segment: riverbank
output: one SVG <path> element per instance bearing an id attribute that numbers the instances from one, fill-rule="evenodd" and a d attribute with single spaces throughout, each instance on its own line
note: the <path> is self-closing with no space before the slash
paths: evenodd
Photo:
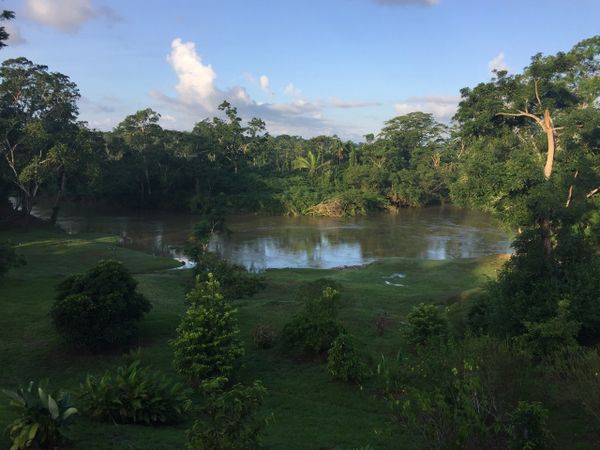
<path id="1" fill-rule="evenodd" d="M 481 258 L 432 261 L 403 258 L 389 258 L 363 268 L 329 269 L 279 269 L 266 271 L 267 289 L 253 298 L 235 302 L 246 352 L 240 377 L 243 383 L 260 378 L 268 389 L 264 412 L 274 414 L 274 421 L 267 430 L 266 443 L 269 449 L 347 449 L 370 445 L 374 448 L 415 448 L 415 437 L 400 434 L 397 427 L 388 428 L 388 411 L 384 402 L 376 397 L 371 389 L 333 382 L 328 376 L 323 364 L 294 361 L 282 354 L 277 345 L 271 350 L 258 350 L 252 342 L 251 331 L 257 324 L 270 324 L 277 333 L 299 307 L 293 296 L 303 282 L 329 276 L 341 284 L 342 306 L 340 316 L 343 325 L 355 337 L 362 350 L 376 358 L 383 354 L 392 358 L 398 350 L 398 329 L 412 306 L 421 302 L 443 304 L 458 302 L 479 289 L 499 268 L 507 256 L 490 256 Z M 176 377 L 171 365 L 172 354 L 168 344 L 184 310 L 184 296 L 192 282 L 191 272 L 184 270 L 165 270 L 179 265 L 176 261 L 120 247 L 114 237 L 92 234 L 67 235 L 60 231 L 0 232 L 0 240 L 10 240 L 27 260 L 27 265 L 10 271 L 0 284 L 0 388 L 13 388 L 28 381 L 49 378 L 52 386 L 74 391 L 88 372 L 97 374 L 124 362 L 123 354 L 83 355 L 69 351 L 59 340 L 50 322 L 48 312 L 55 294 L 54 287 L 64 276 L 86 270 L 100 259 L 112 258 L 120 260 L 133 272 L 141 290 L 153 304 L 153 308 L 141 325 L 136 346 L 140 346 L 143 361 Z M 115 426 L 94 422 L 79 416 L 70 432 L 75 449 L 165 449 L 182 448 L 187 422 L 174 427 Z M 7 407 L 7 400 L 0 402 L 0 429 L 4 429 L 13 417 Z M 389 321 L 389 330 L 382 336 L 378 335 L 374 320 L 382 316 Z M 386 284 L 394 274 L 403 274 L 399 286 Z M 7 448 L 8 442 L 4 435 L 0 440 L 0 447 Z M 571 430 L 578 430 L 579 422 L 568 424 Z"/>

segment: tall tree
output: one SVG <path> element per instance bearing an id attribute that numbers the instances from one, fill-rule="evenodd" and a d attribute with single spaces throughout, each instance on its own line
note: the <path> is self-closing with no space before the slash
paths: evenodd
<path id="1" fill-rule="evenodd" d="M 0 155 L 6 167 L 10 181 L 17 188 L 22 210 L 28 216 L 41 187 L 48 181 L 57 160 L 56 156 L 71 142 L 75 131 L 78 111 L 76 103 L 79 97 L 79 92 L 75 84 L 65 75 L 55 72 L 49 72 L 47 66 L 35 64 L 25 58 L 4 60 L 0 69 Z"/>
<path id="2" fill-rule="evenodd" d="M 159 124 L 160 114 L 149 108 L 146 108 L 126 117 L 114 130 L 114 134 L 121 139 L 124 143 L 134 166 L 135 175 L 139 188 L 140 200 L 143 205 L 150 203 L 152 199 L 153 191 L 153 184 L 151 175 L 151 171 L 160 155 L 164 149 L 163 140 L 164 135 L 163 130 Z"/>
<path id="3" fill-rule="evenodd" d="M 466 149 L 462 171 L 454 188 L 454 199 L 470 206 L 480 206 L 497 213 L 510 224 L 521 229 L 536 228 L 547 257 L 558 244 L 560 229 L 567 229 L 582 218 L 582 211 L 590 206 L 588 199 L 595 195 L 593 190 L 600 174 L 600 137 L 598 131 L 600 116 L 598 101 L 600 94 L 600 36 L 580 42 L 569 52 L 548 56 L 536 55 L 521 74 L 511 75 L 500 71 L 491 82 L 462 90 L 462 100 L 455 118 L 460 126 L 460 138 Z"/>

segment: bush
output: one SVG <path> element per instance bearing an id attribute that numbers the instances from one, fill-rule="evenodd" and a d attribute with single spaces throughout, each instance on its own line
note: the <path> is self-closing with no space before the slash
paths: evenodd
<path id="1" fill-rule="evenodd" d="M 69 394 L 61 391 L 49 393 L 45 383 L 30 382 L 27 388 L 21 388 L 15 392 L 2 390 L 11 399 L 10 406 L 20 416 L 10 424 L 7 429 L 12 445 L 9 450 L 32 449 L 53 449 L 65 442 L 65 438 L 62 432 L 72 416 L 77 413 L 77 409 L 73 407 Z"/>
<path id="2" fill-rule="evenodd" d="M 358 383 L 365 379 L 369 375 L 369 371 L 367 367 L 361 359 L 350 336 L 346 334 L 340 334 L 334 341 L 328 353 L 328 364 L 327 369 L 329 374 L 336 380 Z"/>
<path id="3" fill-rule="evenodd" d="M 200 411 L 202 418 L 194 423 L 193 427 L 188 432 L 188 441 L 186 446 L 187 450 L 252 450 L 261 448 L 260 438 L 266 424 L 265 420 L 257 419 L 256 414 L 263 402 L 266 390 L 260 381 L 255 381 L 252 386 L 246 387 L 238 383 L 226 391 L 221 386 L 226 383 L 227 379 L 216 379 L 204 387 L 208 394 L 206 401 Z"/>
<path id="4" fill-rule="evenodd" d="M 18 255 L 15 251 L 13 247 L 10 243 L 6 242 L 0 242 L 0 277 L 4 276 L 10 268 L 17 267 L 25 263 L 24 259 Z"/>
<path id="5" fill-rule="evenodd" d="M 427 444 L 427 448 L 502 449 L 507 447 L 506 436 L 503 425 L 519 400 L 530 395 L 539 383 L 528 357 L 518 350 L 511 348 L 508 342 L 484 336 L 475 338 L 470 337 L 458 342 L 450 341 L 429 346 L 419 346 L 409 352 L 400 352 L 397 360 L 382 359 L 377 368 L 383 394 L 397 419 L 407 428 L 409 434 L 421 436 Z"/>
<path id="6" fill-rule="evenodd" d="M 407 324 L 404 330 L 404 336 L 410 344 L 417 346 L 424 345 L 436 341 L 445 341 L 448 333 L 448 325 L 445 317 L 436 306 L 432 305 L 421 304 L 414 307 L 407 317 Z"/>
<path id="7" fill-rule="evenodd" d="M 519 402 L 515 411 L 511 414 L 510 421 L 507 429 L 509 436 L 510 450 L 544 450 L 551 447 L 551 436 L 547 427 L 548 411 L 538 402 Z"/>
<path id="8" fill-rule="evenodd" d="M 62 338 L 71 345 L 84 348 L 91 351 L 98 351 L 127 343 L 136 331 L 136 324 L 151 308 L 150 302 L 141 294 L 136 291 L 137 283 L 121 263 L 113 260 L 103 260 L 85 274 L 69 276 L 57 286 L 58 294 L 51 311 L 53 322 Z"/>
<path id="9" fill-rule="evenodd" d="M 274 335 L 274 331 L 270 325 L 258 325 L 252 330 L 252 335 L 255 343 L 259 348 L 266 349 L 273 347 Z"/>
<path id="10" fill-rule="evenodd" d="M 338 292 L 329 287 L 322 291 L 319 297 L 306 300 L 300 313 L 294 316 L 284 327 L 282 333 L 283 342 L 288 350 L 297 351 L 307 355 L 317 355 L 328 350 L 335 339 L 343 330 L 341 326 L 336 319 L 339 299 Z"/>
<path id="11" fill-rule="evenodd" d="M 527 332 L 526 323 L 544 323 L 559 315 L 560 303 L 566 300 L 569 304 L 567 320 L 581 324 L 577 338 L 600 336 L 600 257 L 593 248 L 582 238 L 576 235 L 561 238 L 560 243 L 550 256 L 543 255 L 543 248 L 538 235 L 531 232 L 525 232 L 514 242 L 515 253 L 499 272 L 497 281 L 491 283 L 488 287 L 490 298 L 487 308 L 487 319 L 490 332 L 502 336 L 519 336 Z"/>
<path id="12" fill-rule="evenodd" d="M 245 353 L 239 336 L 239 331 L 234 310 L 221 294 L 219 283 L 212 274 L 208 274 L 208 279 L 205 283 L 198 276 L 195 287 L 187 296 L 187 301 L 190 305 L 177 329 L 177 336 L 171 343 L 174 350 L 174 365 L 178 372 L 187 377 L 195 383 L 200 383 L 206 379 L 218 377 L 230 377 L 233 373 L 240 357 Z"/>
<path id="13" fill-rule="evenodd" d="M 195 259 L 196 262 L 195 273 L 202 281 L 208 281 L 208 274 L 212 273 L 216 279 L 220 280 L 221 290 L 225 298 L 230 300 L 248 297 L 251 297 L 262 290 L 266 287 L 265 279 L 262 275 L 250 272 L 244 267 L 240 265 L 230 263 L 216 254 L 211 252 L 204 252 L 197 255 Z"/>
<path id="14" fill-rule="evenodd" d="M 191 402 L 188 397 L 190 392 L 179 383 L 174 383 L 159 372 L 140 365 L 141 361 L 137 360 L 127 366 L 122 366 L 117 368 L 114 374 L 108 371 L 100 378 L 88 375 L 85 381 L 80 387 L 79 395 L 82 405 L 82 412 L 98 420 L 124 424 L 130 423 L 148 425 L 157 425 L 176 422 L 184 418 L 191 406 Z"/>
<path id="15" fill-rule="evenodd" d="M 556 352 L 566 347 L 577 347 L 576 337 L 580 328 L 580 324 L 572 320 L 569 320 L 569 302 L 565 300 L 559 303 L 559 309 L 557 316 L 543 322 L 536 323 L 524 322 L 526 330 L 525 333 L 517 338 L 522 345 L 522 348 L 532 356 L 537 362 L 552 355 Z"/>
<path id="16" fill-rule="evenodd" d="M 332 289 L 338 292 L 341 290 L 341 284 L 330 278 L 320 278 L 309 282 L 302 282 L 299 286 L 294 298 L 295 301 L 303 302 L 309 302 L 314 300 L 320 298 L 324 290 L 328 288 Z M 336 300 L 339 300 L 339 296 Z"/>
<path id="17" fill-rule="evenodd" d="M 592 349 L 569 347 L 560 352 L 556 352 L 554 361 L 550 368 L 550 374 L 558 384 L 558 390 L 563 399 L 582 406 L 583 408 L 596 423 L 596 429 L 600 429 L 600 353 L 598 349 Z"/>

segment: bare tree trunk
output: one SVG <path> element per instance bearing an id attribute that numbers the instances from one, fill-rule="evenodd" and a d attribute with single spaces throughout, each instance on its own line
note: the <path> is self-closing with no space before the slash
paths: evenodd
<path id="1" fill-rule="evenodd" d="M 555 153 L 555 131 L 552 122 L 550 113 L 547 108 L 544 113 L 544 124 L 543 128 L 546 134 L 547 138 L 547 156 L 546 163 L 544 167 L 544 175 L 546 179 L 549 179 L 552 173 Z"/>

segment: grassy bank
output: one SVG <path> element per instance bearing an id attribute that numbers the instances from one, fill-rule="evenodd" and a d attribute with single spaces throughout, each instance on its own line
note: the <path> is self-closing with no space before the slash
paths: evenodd
<path id="1" fill-rule="evenodd" d="M 458 301 L 467 293 L 481 286 L 488 277 L 493 277 L 504 257 L 489 257 L 450 261 L 421 261 L 409 259 L 391 259 L 361 268 L 337 270 L 274 270 L 266 272 L 268 288 L 254 298 L 236 302 L 246 350 L 241 378 L 245 383 L 260 378 L 269 390 L 264 410 L 274 414 L 274 421 L 267 431 L 266 445 L 275 449 L 351 449 L 369 444 L 375 448 L 410 448 L 414 439 L 386 429 L 388 413 L 384 402 L 376 398 L 368 385 L 363 388 L 330 381 L 322 363 L 293 361 L 277 348 L 259 351 L 252 342 L 251 331 L 256 324 L 270 324 L 277 332 L 299 307 L 293 300 L 301 282 L 328 276 L 341 283 L 343 304 L 340 315 L 343 324 L 357 339 L 363 349 L 375 358 L 381 354 L 393 356 L 397 350 L 398 336 L 397 329 L 412 306 L 421 302 L 446 303 Z M 59 340 L 51 324 L 48 313 L 54 297 L 54 287 L 64 276 L 88 269 L 100 259 L 112 258 L 120 260 L 134 273 L 141 290 L 153 302 L 153 310 L 142 323 L 138 339 L 143 361 L 175 376 L 171 366 L 172 353 L 168 345 L 184 309 L 183 299 L 192 282 L 190 271 L 168 270 L 178 265 L 174 261 L 118 247 L 114 238 L 96 235 L 68 236 L 58 232 L 42 232 L 0 233 L 0 240 L 11 240 L 27 261 L 27 265 L 10 271 L 0 284 L 0 387 L 13 388 L 30 380 L 48 378 L 52 385 L 71 390 L 75 389 L 88 373 L 99 373 L 124 361 L 123 354 L 83 355 L 69 351 Z M 70 431 L 76 449 L 166 449 L 181 448 L 185 438 L 185 430 L 190 424 L 160 428 L 101 424 L 79 417 Z M 0 428 L 4 429 L 13 418 L 5 400 L 0 400 Z M 377 334 L 374 321 L 381 314 L 388 316 L 391 326 L 382 337 Z M 405 274 L 404 278 L 388 279 L 406 286 L 387 286 L 385 277 L 397 273 Z M 0 440 L 0 449 L 9 447 L 4 435 Z"/>

